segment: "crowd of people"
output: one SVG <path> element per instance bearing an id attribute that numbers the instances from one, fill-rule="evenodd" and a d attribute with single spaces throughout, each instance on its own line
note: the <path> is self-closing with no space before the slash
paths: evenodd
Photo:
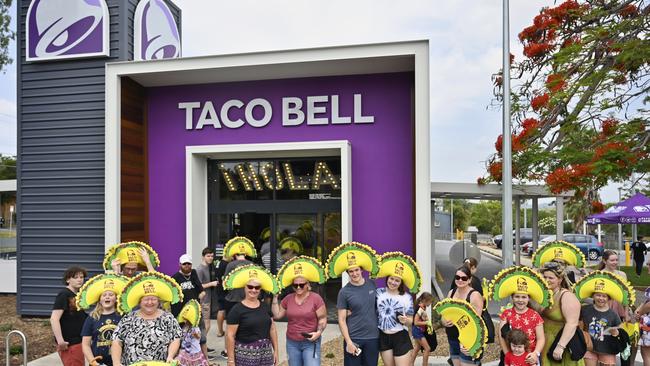
<path id="1" fill-rule="evenodd" d="M 229 366 L 273 366 L 279 363 L 277 320 L 286 319 L 286 352 L 290 366 L 321 365 L 321 337 L 327 325 L 327 303 L 312 287 L 346 274 L 349 281 L 338 292 L 336 305 L 344 365 L 376 366 L 380 357 L 386 366 L 411 366 L 421 352 L 424 366 L 437 346 L 435 328 L 444 328 L 449 346 L 449 362 L 454 366 L 480 365 L 482 351 L 491 336 L 488 325 L 492 325 L 487 309 L 486 301 L 510 301 L 500 312 L 495 341 L 502 349 L 501 364 L 508 366 L 543 365 L 615 365 L 617 355 L 625 366 L 633 359 L 639 347 L 646 366 L 650 366 L 650 287 L 644 305 L 634 308 L 635 293 L 618 267 L 616 252 L 605 251 L 599 270 L 586 271 L 584 257 L 576 247 L 564 242 L 549 243 L 533 255 L 535 268 L 511 267 L 501 272 L 487 285 L 477 277 L 478 261 L 470 257 L 456 270 L 447 299 L 438 303 L 431 293 L 419 291 L 423 280 L 415 260 L 399 251 L 379 255 L 369 246 L 354 242 L 342 244 L 332 250 L 325 265 L 313 257 L 301 255 L 295 241 L 285 241 L 281 256 L 283 263 L 276 276 L 263 263 L 255 262 L 258 254 L 254 244 L 246 237 L 235 237 L 224 246 L 222 257 L 216 264 L 214 248 L 205 248 L 198 269 L 192 269 L 192 258 L 186 253 L 179 258 L 179 271 L 169 276 L 156 271 L 159 261 L 156 252 L 144 242 L 119 243 L 107 252 L 104 263 L 107 272 L 88 279 L 86 270 L 75 266 L 68 268 L 62 277 L 66 286 L 56 298 L 50 318 L 59 356 L 65 366 L 130 366 L 142 361 L 157 361 L 189 366 L 212 366 L 216 351 L 206 347 L 212 309 L 217 309 L 216 336 L 225 338 L 225 348 L 221 353 Z M 449 306 L 469 309 L 468 316 L 446 317 L 441 309 Z M 385 279 L 383 288 L 378 285 L 377 278 Z M 467 336 L 471 330 L 477 334 L 474 338 Z M 295 255 L 285 256 L 289 249 Z"/>

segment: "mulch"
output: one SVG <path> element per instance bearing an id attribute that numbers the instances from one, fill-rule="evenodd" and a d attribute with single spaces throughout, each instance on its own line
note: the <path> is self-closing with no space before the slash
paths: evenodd
<path id="1" fill-rule="evenodd" d="M 43 357 L 56 351 L 56 347 L 50 325 L 49 318 L 23 318 L 16 313 L 16 295 L 0 295 L 0 336 L 2 340 L 2 347 L 0 347 L 0 360 L 4 365 L 6 356 L 4 342 L 8 333 L 13 330 L 18 330 L 24 333 L 27 339 L 27 351 L 28 361 Z M 11 337 L 10 347 L 11 353 L 21 353 L 11 356 L 11 365 L 20 365 L 22 362 L 22 343 L 21 339 L 17 334 Z"/>

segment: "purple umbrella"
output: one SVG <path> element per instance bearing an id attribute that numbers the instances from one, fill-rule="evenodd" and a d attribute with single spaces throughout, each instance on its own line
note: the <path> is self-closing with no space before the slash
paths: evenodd
<path id="1" fill-rule="evenodd" d="M 587 221 L 590 224 L 650 224 L 650 198 L 647 197 L 640 193 L 637 193 L 633 196 L 620 202 L 601 213 L 588 216 Z"/>

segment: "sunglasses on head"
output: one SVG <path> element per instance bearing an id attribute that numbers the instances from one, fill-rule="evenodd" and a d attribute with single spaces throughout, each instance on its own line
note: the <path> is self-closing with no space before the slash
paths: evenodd
<path id="1" fill-rule="evenodd" d="M 470 278 L 467 276 L 463 276 L 455 275 L 455 280 L 467 281 Z"/>
<path id="2" fill-rule="evenodd" d="M 306 283 L 298 283 L 300 284 L 295 283 L 294 282 L 293 287 L 296 289 L 300 288 L 301 289 L 305 287 L 306 285 Z"/>
<path id="3" fill-rule="evenodd" d="M 560 263 L 551 261 L 544 264 L 544 268 L 549 269 L 556 269 L 561 268 L 561 264 Z"/>
<path id="4" fill-rule="evenodd" d="M 256 286 L 252 285 L 246 285 L 247 289 L 252 290 L 260 290 L 261 288 L 261 286 L 259 285 Z"/>

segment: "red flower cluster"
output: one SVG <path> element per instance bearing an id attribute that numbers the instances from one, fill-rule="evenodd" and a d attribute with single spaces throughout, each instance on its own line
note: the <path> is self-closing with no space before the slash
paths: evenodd
<path id="1" fill-rule="evenodd" d="M 524 55 L 530 58 L 534 58 L 542 56 L 554 48 L 550 43 L 529 43 L 525 45 L 523 51 Z"/>
<path id="2" fill-rule="evenodd" d="M 618 126 L 618 121 L 613 118 L 609 118 L 601 122 L 602 134 L 604 136 L 611 136 L 615 134 Z"/>
<path id="3" fill-rule="evenodd" d="M 554 19 L 561 23 L 570 20 L 580 13 L 582 9 L 578 2 L 573 0 L 568 0 L 554 8 L 549 8 L 543 11 Z"/>
<path id="4" fill-rule="evenodd" d="M 481 177 L 477 178 L 477 184 L 480 185 L 485 185 L 487 182 L 485 178 Z"/>
<path id="5" fill-rule="evenodd" d="M 546 85 L 548 89 L 552 92 L 557 92 L 563 89 L 566 84 L 566 82 L 563 75 L 558 73 L 554 73 L 556 74 L 551 74 L 547 77 L 546 81 Z"/>
<path id="6" fill-rule="evenodd" d="M 536 96 L 531 100 L 531 106 L 534 111 L 537 111 L 544 107 L 548 104 L 550 97 L 548 93 L 544 93 L 544 94 Z"/>
<path id="7" fill-rule="evenodd" d="M 596 147 L 594 155 L 592 161 L 596 161 L 602 159 L 606 159 L 611 161 L 615 163 L 621 167 L 625 167 L 627 163 L 627 158 L 634 158 L 627 156 L 629 152 L 629 147 L 625 146 L 622 142 L 608 142 L 603 145 Z"/>
<path id="8" fill-rule="evenodd" d="M 581 39 L 580 36 L 573 36 L 564 40 L 561 46 L 561 48 L 563 48 L 568 47 L 572 45 L 581 43 Z"/>
<path id="9" fill-rule="evenodd" d="M 594 213 L 599 213 L 604 211 L 605 209 L 605 208 L 602 202 L 598 201 L 592 201 L 591 204 L 591 212 Z"/>
<path id="10" fill-rule="evenodd" d="M 498 161 L 491 162 L 488 168 L 488 171 L 493 180 L 499 182 L 502 180 L 502 173 L 503 171 L 502 162 Z"/>
<path id="11" fill-rule="evenodd" d="M 628 17 L 632 17 L 638 14 L 638 9 L 636 5 L 632 4 L 627 4 L 619 13 L 619 15 L 624 18 Z"/>
<path id="12" fill-rule="evenodd" d="M 585 179 L 591 174 L 593 167 L 591 163 L 585 164 L 577 164 L 571 167 L 566 168 L 562 167 L 556 169 L 549 174 L 545 179 L 546 183 L 549 187 L 549 190 L 553 193 L 559 193 L 578 188 L 584 184 Z"/>
<path id="13" fill-rule="evenodd" d="M 519 141 L 520 140 L 524 140 L 527 138 L 536 131 L 539 126 L 539 121 L 533 118 L 529 118 L 522 121 L 521 126 L 522 126 L 522 130 L 517 137 Z"/>

